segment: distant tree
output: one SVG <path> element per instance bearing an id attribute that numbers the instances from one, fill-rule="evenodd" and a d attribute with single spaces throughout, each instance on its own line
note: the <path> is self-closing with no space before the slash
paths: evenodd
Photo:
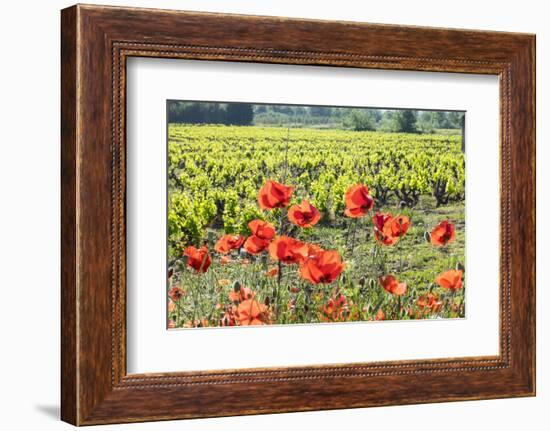
<path id="1" fill-rule="evenodd" d="M 417 130 L 422 133 L 434 133 L 435 129 L 434 124 L 434 111 L 420 111 L 417 116 Z"/>
<path id="2" fill-rule="evenodd" d="M 272 109 L 274 113 L 275 112 L 286 114 L 292 114 L 293 112 L 291 107 L 286 105 L 272 105 Z"/>
<path id="3" fill-rule="evenodd" d="M 320 116 L 331 116 L 331 114 L 332 108 L 328 107 L 320 106 L 311 106 L 310 109 L 310 115 L 319 117 Z"/>
<path id="4" fill-rule="evenodd" d="M 417 112 L 410 110 L 389 110 L 383 112 L 378 130 L 386 132 L 393 132 L 414 133 L 418 132 L 417 125 Z"/>
<path id="5" fill-rule="evenodd" d="M 297 106 L 293 108 L 294 115 L 297 116 L 307 116 L 308 113 L 306 107 L 301 106 Z"/>
<path id="6" fill-rule="evenodd" d="M 395 126 L 397 132 L 412 133 L 417 132 L 416 123 L 417 122 L 416 111 L 408 110 L 399 110 L 395 112 L 394 118 Z"/>
<path id="7" fill-rule="evenodd" d="M 254 113 L 257 114 L 264 113 L 268 110 L 267 109 L 266 105 L 254 105 Z"/>
<path id="8" fill-rule="evenodd" d="M 375 112 L 373 110 L 369 110 L 353 109 L 345 120 L 345 125 L 357 131 L 371 131 L 376 130 L 377 123 L 376 118 Z"/>
<path id="9" fill-rule="evenodd" d="M 228 103 L 226 111 L 226 120 L 227 124 L 238 125 L 248 125 L 252 124 L 254 118 L 254 114 L 253 109 L 251 104 L 245 103 Z"/>
<path id="10" fill-rule="evenodd" d="M 464 112 L 460 112 L 452 111 L 454 112 L 449 112 L 447 113 L 447 117 L 449 124 L 450 128 L 457 129 L 461 129 L 464 116 Z"/>
<path id="11" fill-rule="evenodd" d="M 434 112 L 434 127 L 438 129 L 446 129 L 451 128 L 451 123 L 450 123 L 446 112 L 439 111 L 435 111 L 437 112 Z"/>
<path id="12" fill-rule="evenodd" d="M 396 131 L 395 127 L 394 116 L 395 111 L 392 111 L 388 110 L 383 112 L 382 117 L 380 121 L 379 128 L 380 131 L 387 132 L 394 132 Z"/>

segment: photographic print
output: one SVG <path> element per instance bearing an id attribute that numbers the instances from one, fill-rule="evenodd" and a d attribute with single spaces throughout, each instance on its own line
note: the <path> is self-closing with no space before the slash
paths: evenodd
<path id="1" fill-rule="evenodd" d="M 366 321 L 463 318 L 465 314 L 465 163 L 464 112 L 404 109 L 213 102 L 169 100 L 167 104 L 167 328 L 183 328 L 332 323 Z"/>

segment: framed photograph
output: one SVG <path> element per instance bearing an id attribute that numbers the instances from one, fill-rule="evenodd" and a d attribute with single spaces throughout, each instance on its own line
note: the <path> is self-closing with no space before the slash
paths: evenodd
<path id="1" fill-rule="evenodd" d="M 535 35 L 80 5 L 62 10 L 62 401 L 62 420 L 82 425 L 528 396 L 535 395 Z"/>

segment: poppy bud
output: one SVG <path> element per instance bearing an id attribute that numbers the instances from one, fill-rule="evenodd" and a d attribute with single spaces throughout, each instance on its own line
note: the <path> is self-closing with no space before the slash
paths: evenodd
<path id="1" fill-rule="evenodd" d="M 427 231 L 425 231 L 424 234 L 424 238 L 426 242 L 431 242 L 431 236 L 429 232 Z"/>
<path id="2" fill-rule="evenodd" d="M 366 278 L 363 276 L 361 276 L 358 283 L 359 283 L 359 286 L 364 287 L 366 283 Z"/>
<path id="3" fill-rule="evenodd" d="M 241 285 L 239 281 L 235 281 L 233 284 L 233 289 L 235 292 L 239 292 L 241 287 Z"/>
<path id="4" fill-rule="evenodd" d="M 456 266 L 456 270 L 459 270 L 464 271 L 465 268 L 463 264 L 459 262 L 457 262 Z"/>
<path id="5" fill-rule="evenodd" d="M 373 278 L 369 279 L 369 287 L 370 289 L 374 289 L 376 286 L 376 282 Z"/>
<path id="6" fill-rule="evenodd" d="M 270 304 L 270 298 L 269 296 L 265 298 L 264 303 L 267 306 L 271 305 Z"/>

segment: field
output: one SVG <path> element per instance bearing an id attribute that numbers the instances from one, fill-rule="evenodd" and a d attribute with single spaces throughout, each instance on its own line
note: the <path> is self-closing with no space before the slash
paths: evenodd
<path id="1" fill-rule="evenodd" d="M 459 134 L 433 135 L 329 130 L 169 124 L 168 137 L 168 327 L 226 326 L 256 324 L 275 324 L 464 317 L 464 157 Z M 268 227 L 266 236 L 257 235 L 259 225 Z"/>

